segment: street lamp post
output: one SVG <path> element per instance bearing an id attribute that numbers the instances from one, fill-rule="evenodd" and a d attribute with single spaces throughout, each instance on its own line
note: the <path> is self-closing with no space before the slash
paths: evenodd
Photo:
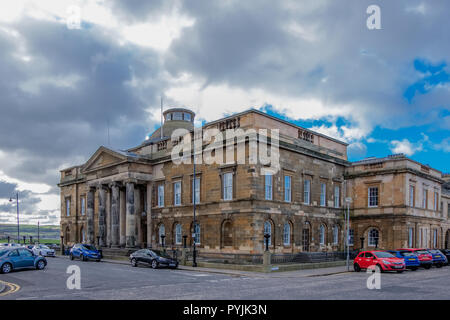
<path id="1" fill-rule="evenodd" d="M 193 262 L 192 266 L 197 268 L 196 253 L 196 193 L 196 174 L 195 151 L 195 147 L 194 145 L 193 152 L 193 235 L 192 233 L 193 241 Z"/>
<path id="2" fill-rule="evenodd" d="M 349 269 L 349 218 L 350 214 L 349 211 L 350 203 L 352 202 L 352 198 L 351 197 L 347 197 L 346 196 L 345 201 L 347 205 L 347 210 L 345 219 L 346 221 L 346 239 L 345 243 L 346 247 L 346 265 L 348 271 Z"/>
<path id="3" fill-rule="evenodd" d="M 40 223 L 38 220 L 38 244 L 40 244 Z"/>
<path id="4" fill-rule="evenodd" d="M 363 237 L 360 238 L 361 244 L 361 252 L 363 250 L 364 246 L 364 242 L 365 238 Z"/>
<path id="5" fill-rule="evenodd" d="M 16 196 L 16 202 L 17 218 L 17 242 L 20 243 L 20 236 L 19 219 L 19 195 L 17 191 Z M 14 200 L 11 198 L 8 200 L 11 202 Z"/>
<path id="6" fill-rule="evenodd" d="M 265 251 L 269 251 L 269 241 L 270 235 L 269 233 L 265 233 L 264 235 L 265 241 Z"/>

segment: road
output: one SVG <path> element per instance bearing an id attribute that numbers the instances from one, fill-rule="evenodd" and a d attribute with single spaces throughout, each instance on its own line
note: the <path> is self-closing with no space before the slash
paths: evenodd
<path id="1" fill-rule="evenodd" d="M 402 274 L 392 273 L 382 273 L 381 278 L 381 289 L 369 290 L 366 285 L 369 275 L 365 273 L 348 272 L 327 275 L 325 271 L 320 275 L 306 271 L 264 274 L 256 273 L 234 274 L 224 274 L 199 271 L 160 269 L 155 270 L 144 266 L 133 268 L 128 265 L 103 262 L 91 262 L 71 261 L 66 258 L 48 258 L 48 267 L 43 271 L 31 270 L 19 271 L 0 276 L 0 280 L 16 286 L 15 292 L 1 296 L 0 299 L 64 299 L 131 299 L 135 300 L 150 299 L 256 299 L 260 300 L 271 299 L 392 299 L 450 299 L 450 267 L 436 268 L 429 270 L 408 271 Z M 65 272 L 70 264 L 80 266 L 81 276 L 81 289 L 68 289 L 66 283 L 70 274 Z"/>

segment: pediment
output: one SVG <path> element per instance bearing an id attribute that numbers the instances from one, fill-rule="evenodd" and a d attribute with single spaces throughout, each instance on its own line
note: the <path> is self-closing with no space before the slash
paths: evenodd
<path id="1" fill-rule="evenodd" d="M 85 172 L 91 171 L 103 168 L 111 165 L 118 164 L 128 159 L 127 157 L 115 151 L 102 146 L 98 149 L 84 165 L 82 171 Z"/>

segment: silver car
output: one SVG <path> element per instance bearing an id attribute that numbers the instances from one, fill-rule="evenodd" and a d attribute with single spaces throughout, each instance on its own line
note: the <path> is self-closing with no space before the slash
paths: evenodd
<path id="1" fill-rule="evenodd" d="M 55 250 L 51 249 L 48 246 L 44 245 L 38 244 L 32 247 L 34 248 L 31 249 L 36 256 L 41 255 L 39 256 L 50 257 L 55 257 Z"/>

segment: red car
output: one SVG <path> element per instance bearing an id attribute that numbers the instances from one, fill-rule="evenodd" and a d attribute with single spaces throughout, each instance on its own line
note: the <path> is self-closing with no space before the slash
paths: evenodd
<path id="1" fill-rule="evenodd" d="M 396 250 L 403 251 L 409 251 L 414 253 L 418 256 L 420 264 L 420 266 L 426 269 L 430 269 L 433 264 L 433 258 L 431 254 L 425 249 L 406 248 L 404 249 L 398 249 Z"/>
<path id="2" fill-rule="evenodd" d="M 379 267 L 380 271 L 396 271 L 401 274 L 406 268 L 405 264 L 403 259 L 398 258 L 387 252 L 383 251 L 362 251 L 354 260 L 354 269 L 357 273 L 362 269 L 366 269 L 370 267 Z"/>

